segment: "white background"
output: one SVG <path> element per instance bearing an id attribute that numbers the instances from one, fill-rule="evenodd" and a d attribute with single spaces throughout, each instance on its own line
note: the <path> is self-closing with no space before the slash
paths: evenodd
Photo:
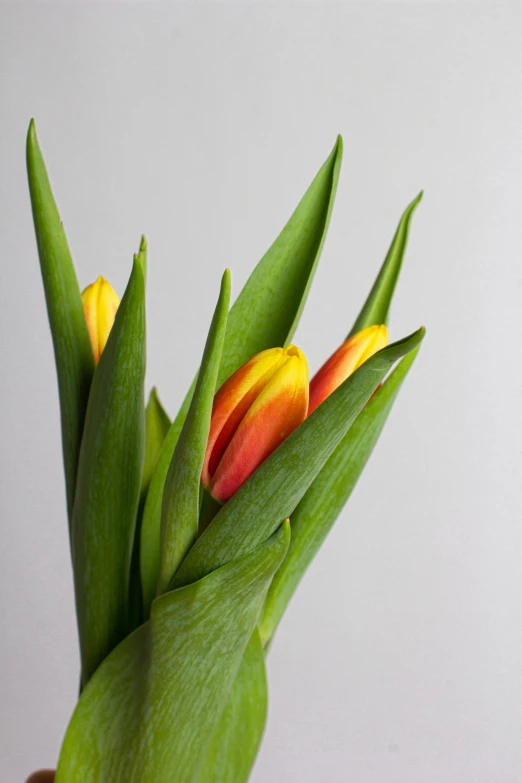
<path id="1" fill-rule="evenodd" d="M 425 323 L 428 336 L 366 473 L 291 605 L 269 657 L 270 715 L 265 741 L 252 779 L 256 783 L 519 783 L 522 779 L 522 526 L 520 511 L 520 345 L 522 165 L 522 15 L 515 4 L 387 3 L 334 5 L 46 5 L 0 7 L 1 448 L 0 525 L 0 780 L 17 783 L 34 767 L 54 764 L 77 691 L 78 659 L 62 475 L 56 381 L 26 184 L 24 148 L 28 120 L 33 115 L 83 286 L 103 272 L 121 294 L 142 231 L 150 242 L 148 384 L 157 384 L 165 406 L 173 415 L 197 366 L 222 269 L 230 265 L 236 294 L 253 266 L 277 234 L 341 131 L 345 141 L 344 165 L 330 233 L 297 338 L 314 371 L 343 338 L 367 292 L 406 204 L 424 187 L 392 313 L 391 334 L 395 339 Z"/>

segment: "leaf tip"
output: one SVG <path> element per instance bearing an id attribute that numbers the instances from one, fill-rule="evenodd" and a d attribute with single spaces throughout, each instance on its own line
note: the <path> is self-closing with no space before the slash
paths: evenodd
<path id="1" fill-rule="evenodd" d="M 32 157 L 39 149 L 38 138 L 37 138 L 35 122 L 33 118 L 30 121 L 27 134 L 26 147 L 26 152 L 28 163 Z"/>
<path id="2" fill-rule="evenodd" d="M 147 249 L 148 245 L 147 240 L 145 235 L 143 234 L 140 241 L 139 252 L 143 252 Z"/>

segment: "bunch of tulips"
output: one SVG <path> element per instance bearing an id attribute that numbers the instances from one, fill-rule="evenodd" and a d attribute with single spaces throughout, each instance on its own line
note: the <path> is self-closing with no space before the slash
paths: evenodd
<path id="1" fill-rule="evenodd" d="M 296 587 L 342 509 L 370 455 L 424 335 L 423 329 L 389 346 L 386 319 L 404 255 L 411 218 L 420 196 L 404 212 L 379 275 L 347 338 L 310 381 L 306 356 L 291 340 L 306 299 L 324 241 L 334 201 L 342 154 L 340 138 L 286 225 L 230 308 L 230 272 L 224 273 L 199 370 L 176 417 L 171 421 L 154 388 L 144 406 L 147 243 L 142 239 L 122 301 L 102 276 L 81 293 L 32 122 L 27 140 L 27 162 L 33 214 L 58 376 L 68 517 L 81 659 L 80 696 L 63 741 L 56 777 L 57 783 L 241 783 L 247 781 L 263 734 L 267 708 L 265 658 L 276 629 Z"/>

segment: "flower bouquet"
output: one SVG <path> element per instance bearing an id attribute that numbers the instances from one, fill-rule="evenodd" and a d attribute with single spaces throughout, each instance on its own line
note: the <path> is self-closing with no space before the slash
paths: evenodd
<path id="1" fill-rule="evenodd" d="M 342 156 L 340 137 L 287 224 L 230 307 L 230 272 L 225 270 L 198 372 L 172 422 L 154 389 L 144 405 L 147 244 L 143 238 L 121 301 L 103 277 L 81 292 L 32 122 L 27 144 L 27 163 L 33 215 L 58 377 L 69 532 L 81 659 L 80 696 L 63 740 L 56 776 L 57 783 L 236 783 L 247 781 L 263 734 L 267 707 L 265 659 L 275 632 L 295 589 L 347 500 L 370 455 L 423 338 L 423 328 L 390 345 L 385 324 L 403 258 L 412 215 L 421 195 L 405 210 L 375 284 L 347 337 L 310 382 L 305 353 L 291 342 L 311 284 L 331 216 Z"/>

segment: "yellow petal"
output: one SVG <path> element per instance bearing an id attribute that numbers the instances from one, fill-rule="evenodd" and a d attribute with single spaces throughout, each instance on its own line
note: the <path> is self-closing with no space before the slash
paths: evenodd
<path id="1" fill-rule="evenodd" d="M 86 320 L 94 356 L 95 362 L 97 364 L 106 344 L 115 319 L 120 300 L 118 296 L 106 279 L 100 276 L 97 280 L 86 288 L 82 293 L 82 298 Z"/>

